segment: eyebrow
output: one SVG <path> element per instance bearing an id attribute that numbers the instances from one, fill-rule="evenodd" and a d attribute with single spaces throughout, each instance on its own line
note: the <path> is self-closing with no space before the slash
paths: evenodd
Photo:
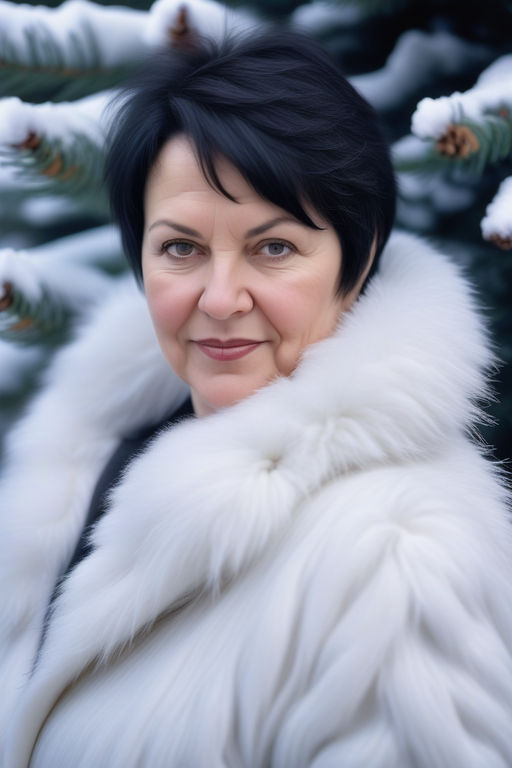
<path id="1" fill-rule="evenodd" d="M 249 230 L 244 234 L 247 239 L 261 234 L 281 222 L 286 222 L 300 224 L 296 219 L 290 216 L 279 216 Z M 197 230 L 167 219 L 159 219 L 151 224 L 148 231 L 159 225 L 166 225 L 184 234 L 195 237 L 201 238 L 202 236 Z"/>
<path id="2" fill-rule="evenodd" d="M 275 225 L 282 222 L 288 222 L 298 224 L 300 223 L 294 218 L 290 216 L 279 216 L 267 222 L 249 230 L 246 232 L 245 237 L 248 238 L 256 236 L 261 234 L 271 228 Z"/>
<path id="3" fill-rule="evenodd" d="M 184 225 L 179 224 L 170 220 L 165 219 L 161 219 L 154 222 L 148 229 L 148 231 L 152 230 L 155 226 L 164 225 L 169 226 L 185 234 L 195 237 L 202 237 L 198 231 Z"/>

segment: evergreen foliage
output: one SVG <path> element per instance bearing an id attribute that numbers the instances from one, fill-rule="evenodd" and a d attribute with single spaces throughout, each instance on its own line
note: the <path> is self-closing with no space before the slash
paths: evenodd
<path id="1" fill-rule="evenodd" d="M 464 163 L 472 174 L 478 175 L 482 174 L 488 164 L 495 164 L 510 157 L 512 150 L 512 122 L 508 117 L 487 113 L 479 121 L 463 118 L 441 139 L 436 142 L 436 149 L 439 153 L 456 161 Z"/>
<path id="2" fill-rule="evenodd" d="M 100 147 L 85 135 L 76 135 L 72 144 L 66 144 L 58 139 L 51 140 L 44 136 L 40 137 L 33 132 L 20 144 L 3 153 L 2 161 L 15 165 L 21 183 L 37 182 L 32 188 L 32 194 L 42 194 L 50 192 L 65 195 L 80 196 L 82 203 L 88 210 L 106 212 L 108 207 L 107 200 L 102 188 L 102 175 L 103 155 Z"/>
<path id="3" fill-rule="evenodd" d="M 96 92 L 98 88 L 106 89 L 123 82 L 129 72 L 129 68 L 103 69 L 93 63 L 99 59 L 95 39 L 90 26 L 85 22 L 80 36 L 70 31 L 67 48 L 73 49 L 75 57 L 73 62 L 66 61 L 66 54 L 61 44 L 52 36 L 50 28 L 42 24 L 35 29 L 31 28 L 24 29 L 25 45 L 22 51 L 8 39 L 8 30 L 4 29 L 0 39 L 0 54 L 2 65 L 2 78 L 0 82 L 0 97 L 15 95 L 28 101 L 71 100 Z"/>
<path id="4" fill-rule="evenodd" d="M 10 283 L 4 283 L 4 291 L 0 301 L 0 338 L 5 341 L 10 341 L 19 344 L 55 344 L 61 342 L 65 336 L 69 323 L 69 309 L 44 290 L 36 301 L 30 301 L 26 295 Z"/>
<path id="5" fill-rule="evenodd" d="M 468 174 L 479 176 L 485 171 L 486 167 L 510 159 L 512 155 L 512 121 L 510 117 L 486 113 L 478 121 L 463 117 L 456 123 L 452 123 L 440 139 L 408 144 L 397 142 L 394 147 L 395 169 L 401 172 L 447 170 L 453 166 L 463 168 Z"/>
<path id="6" fill-rule="evenodd" d="M 39 6 L 33 9 L 26 5 L 0 0 L 0 66 L 2 73 L 0 84 L 0 97 L 15 95 L 31 102 L 74 100 L 98 91 L 111 88 L 125 81 L 145 52 L 142 38 L 138 45 L 133 45 L 133 36 L 140 38 L 141 21 L 145 14 L 123 10 L 123 26 L 131 37 L 129 50 L 121 49 L 120 56 L 104 49 L 109 47 L 101 28 L 112 23 L 112 11 L 84 0 L 69 0 L 56 9 Z"/>

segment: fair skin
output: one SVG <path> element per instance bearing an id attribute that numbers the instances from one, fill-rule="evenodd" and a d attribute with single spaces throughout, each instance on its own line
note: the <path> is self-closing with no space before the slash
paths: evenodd
<path id="1" fill-rule="evenodd" d="M 348 296 L 335 295 L 342 258 L 341 249 L 334 228 L 309 212 L 324 229 L 314 230 L 258 195 L 227 159 L 221 157 L 215 165 L 221 182 L 237 202 L 233 202 L 215 190 L 206 182 L 187 137 L 177 136 L 165 143 L 149 174 L 145 192 L 145 224 L 142 252 L 143 279 L 150 313 L 163 354 L 175 372 L 190 385 L 194 411 L 199 417 L 241 401 L 279 376 L 289 376 L 294 371 L 306 347 L 332 334 L 341 316 L 354 303 L 366 275 Z"/>

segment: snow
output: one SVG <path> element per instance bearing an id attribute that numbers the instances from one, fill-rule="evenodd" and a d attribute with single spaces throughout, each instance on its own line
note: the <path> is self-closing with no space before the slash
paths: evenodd
<path id="1" fill-rule="evenodd" d="M 369 15 L 367 10 L 360 5 L 340 5 L 322 0 L 313 0 L 313 2 L 298 6 L 291 14 L 289 18 L 290 24 L 294 27 L 309 33 L 321 32 L 335 25 L 337 27 L 351 27 L 358 24 Z"/>
<path id="2" fill-rule="evenodd" d="M 425 98 L 420 101 L 412 117 L 412 130 L 414 134 L 423 139 L 438 139 L 443 135 L 450 124 L 459 122 L 466 117 L 477 122 L 488 111 L 496 113 L 503 109 L 512 112 L 512 56 L 506 56 L 496 61 L 486 70 L 481 74 L 474 87 L 463 93 L 457 91 L 449 96 L 443 96 L 437 99 Z"/>
<path id="3" fill-rule="evenodd" d="M 47 294 L 53 297 L 58 303 L 72 311 L 73 315 L 80 316 L 87 314 L 91 307 L 102 300 L 118 278 L 105 274 L 95 265 L 89 265 L 80 261 L 74 262 L 72 252 L 67 259 L 32 260 L 31 265 L 33 270 Z"/>
<path id="4" fill-rule="evenodd" d="M 13 191 L 17 191 L 19 188 L 19 177 L 16 169 L 9 165 L 0 163 L 0 196 L 4 197 Z"/>
<path id="5" fill-rule="evenodd" d="M 173 24 L 179 11 L 185 6 L 193 27 L 202 35 L 219 39 L 229 32 L 248 30 L 259 22 L 254 12 L 243 9 L 230 9 L 215 0 L 157 0 L 148 12 L 121 6 L 104 6 L 85 0 L 68 0 L 55 8 L 38 5 L 21 4 L 0 0 L 0 29 L 8 29 L 7 42 L 16 50 L 15 59 L 35 67 L 41 62 L 47 67 L 49 52 L 53 55 L 55 65 L 71 69 L 110 68 L 122 66 L 131 66 L 144 59 L 150 48 L 169 44 L 168 30 Z M 35 61 L 29 43 L 29 35 L 33 38 L 37 52 Z M 56 51 L 50 51 L 53 43 Z"/>
<path id="6" fill-rule="evenodd" d="M 39 301 L 43 293 L 41 284 L 36 271 L 31 263 L 27 253 L 9 248 L 5 248 L 0 251 L 0 284 L 10 283 L 24 294 L 29 301 L 35 302 Z"/>
<path id="7" fill-rule="evenodd" d="M 422 173 L 405 173 L 396 175 L 400 197 L 410 203 L 417 203 L 422 202 L 438 213 L 445 214 L 454 213 L 468 208 L 475 200 L 476 192 L 470 185 L 456 184 L 439 173 L 426 175 Z"/>
<path id="8" fill-rule="evenodd" d="M 418 202 L 414 200 L 411 201 L 404 198 L 398 197 L 397 202 L 396 219 L 398 227 L 402 227 L 408 230 L 419 232 L 429 233 L 436 227 L 438 220 L 438 215 L 422 201 Z"/>
<path id="9" fill-rule="evenodd" d="M 441 216 L 457 213 L 470 207 L 475 201 L 477 194 L 475 189 L 471 187 L 453 183 L 438 173 L 429 175 L 412 173 L 402 173 L 397 175 L 399 193 L 397 201 L 397 223 L 410 229 L 428 232 L 432 232 L 436 227 Z"/>
<path id="10" fill-rule="evenodd" d="M 409 30 L 400 36 L 384 67 L 371 73 L 351 77 L 349 82 L 377 109 L 392 109 L 401 106 L 404 100 L 426 87 L 440 76 L 445 75 L 453 76 L 464 72 L 469 65 L 487 63 L 492 55 L 486 47 L 464 41 L 444 31 L 431 34 L 416 30 Z"/>
<path id="11" fill-rule="evenodd" d="M 65 197 L 61 195 L 33 195 L 28 197 L 20 203 L 18 211 L 20 218 L 24 220 L 29 226 L 42 227 L 46 227 L 50 224 L 61 223 L 67 219 L 79 217 L 83 212 L 83 206 L 72 197 Z"/>
<path id="12" fill-rule="evenodd" d="M 44 352 L 42 348 L 16 346 L 0 339 L 0 395 L 4 395 L 8 393 L 14 393 L 20 387 L 20 382 L 42 359 Z"/>
<path id="13" fill-rule="evenodd" d="M 402 163 L 426 164 L 428 157 L 432 154 L 431 146 L 414 135 L 409 134 L 396 141 L 391 147 L 391 152 L 394 166 L 400 168 Z"/>
<path id="14" fill-rule="evenodd" d="M 57 268 L 61 261 L 70 260 L 74 265 L 81 264 L 93 266 L 109 265 L 113 262 L 122 259 L 122 249 L 119 231 L 115 225 L 107 224 L 60 238 L 54 241 L 34 247 L 30 250 L 31 256 L 41 262 L 46 259 L 51 262 L 47 269 Z"/>
<path id="15" fill-rule="evenodd" d="M 455 92 L 450 96 L 443 96 L 436 99 L 429 97 L 423 98 L 418 104 L 416 110 L 413 114 L 411 124 L 411 130 L 417 136 L 424 139 L 432 138 L 437 139 L 441 138 L 450 124 L 458 121 L 463 117 L 464 113 L 459 100 L 460 92 Z"/>
<path id="16" fill-rule="evenodd" d="M 25 251 L 16 251 L 11 248 L 0 249 L 0 286 L 8 281 L 29 300 L 34 302 L 54 300 L 72 312 L 75 318 L 84 316 L 115 287 L 119 278 L 109 276 L 100 270 L 101 265 L 109 266 L 120 260 L 121 246 L 118 229 L 110 224 L 68 236 Z M 0 395 L 15 392 L 25 376 L 36 368 L 48 356 L 44 346 L 21 346 L 0 339 Z M 0 409 L 0 427 L 5 415 Z M 3 315 L 0 311 L 0 325 Z"/>
<path id="17" fill-rule="evenodd" d="M 54 8 L 39 5 L 19 4 L 0 0 L 0 28 L 8 29 L 8 42 L 16 48 L 16 58 L 35 65 L 30 51 L 27 30 L 35 38 L 42 62 L 47 63 L 46 49 L 48 41 L 52 41 L 57 45 L 62 64 L 66 67 L 114 67 L 133 63 L 144 56 L 146 51 L 142 33 L 147 16 L 146 12 L 119 6 L 109 7 L 82 0 L 69 0 Z"/>
<path id="18" fill-rule="evenodd" d="M 37 303 L 49 294 L 62 305 L 70 309 L 76 315 L 81 315 L 93 304 L 102 299 L 117 279 L 101 271 L 100 264 L 119 260 L 120 246 L 118 234 L 113 227 L 108 226 L 87 232 L 83 232 L 25 251 L 4 248 L 0 250 L 0 284 L 11 283 L 16 291 L 21 292 L 29 302 Z M 94 247 L 98 248 L 99 253 L 95 253 Z"/>
<path id="19" fill-rule="evenodd" d="M 491 239 L 497 236 L 503 238 L 512 238 L 512 176 L 507 178 L 501 183 L 497 193 L 492 201 L 487 207 L 485 216 L 481 222 L 481 228 L 482 234 L 485 239 Z"/>
<path id="20" fill-rule="evenodd" d="M 423 231 L 431 231 L 436 227 L 440 215 L 452 214 L 466 209 L 474 203 L 476 196 L 476 181 L 461 168 L 452 170 L 448 178 L 442 168 L 434 168 L 429 162 L 429 157 L 432 153 L 431 145 L 412 135 L 408 135 L 393 144 L 392 149 L 393 164 L 398 170 L 396 174 L 399 193 L 397 203 L 397 222 L 407 228 Z M 399 170 L 401 168 L 418 165 L 418 170 Z"/>
<path id="21" fill-rule="evenodd" d="M 100 147 L 103 146 L 107 120 L 103 116 L 103 112 L 113 95 L 113 91 L 104 91 L 73 102 L 31 104 L 23 101 L 16 96 L 0 99 L 0 144 L 9 147 L 23 143 L 31 133 L 51 141 L 58 140 L 64 145 L 71 145 L 79 134 L 87 136 L 88 140 Z"/>
<path id="22" fill-rule="evenodd" d="M 229 8 L 224 5 L 213 0 L 167 0 L 156 0 L 150 9 L 144 33 L 144 39 L 148 46 L 156 47 L 169 44 L 169 31 L 174 25 L 177 15 L 182 8 L 186 7 L 188 18 L 191 25 L 201 36 L 209 37 L 215 40 L 221 40 L 227 33 L 242 32 L 252 28 L 260 23 L 255 15 L 249 11 Z"/>
<path id="23" fill-rule="evenodd" d="M 508 54 L 499 58 L 495 61 L 480 74 L 476 83 L 478 87 L 512 78 L 512 54 Z"/>

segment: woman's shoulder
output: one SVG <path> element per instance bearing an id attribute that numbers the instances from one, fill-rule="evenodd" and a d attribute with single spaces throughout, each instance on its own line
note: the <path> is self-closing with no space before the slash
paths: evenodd
<path id="1" fill-rule="evenodd" d="M 362 584 L 381 581 L 383 572 L 393 572 L 397 575 L 398 594 L 405 593 L 410 607 L 436 611 L 441 604 L 435 591 L 452 591 L 462 603 L 480 603 L 481 618 L 486 616 L 490 604 L 496 601 L 494 616 L 507 617 L 510 647 L 512 647 L 512 615 L 509 607 L 512 603 L 512 528 L 510 514 L 510 492 L 506 478 L 499 467 L 486 456 L 482 449 L 461 436 L 447 442 L 439 452 L 409 460 L 353 472 L 327 483 L 308 503 L 303 531 L 306 538 L 308 525 L 318 530 L 317 556 L 319 575 L 329 559 L 340 564 L 336 571 L 325 572 L 325 581 L 318 580 L 318 591 L 335 596 L 339 583 L 345 591 L 351 581 L 363 595 Z"/>
<path id="2" fill-rule="evenodd" d="M 272 717 L 279 718 L 274 749 L 277 764 L 310 765 L 321 753 L 326 764 L 351 764 L 369 749 L 367 765 L 377 749 L 383 756 L 382 766 L 404 765 L 404 754 L 417 766 L 462 765 L 476 753 L 490 764 L 508 764 L 512 759 L 512 743 L 505 725 L 512 715 L 512 537 L 502 485 L 495 480 L 494 472 L 472 447 L 461 445 L 435 459 L 416 462 L 413 466 L 376 468 L 326 485 L 304 510 L 272 576 L 273 592 L 268 591 L 250 633 L 254 639 L 245 652 L 239 686 L 255 685 L 269 650 L 265 644 L 268 631 L 274 648 Z M 279 702 L 289 697 L 290 707 L 279 710 Z M 486 738 L 475 744 L 474 728 Z"/>

